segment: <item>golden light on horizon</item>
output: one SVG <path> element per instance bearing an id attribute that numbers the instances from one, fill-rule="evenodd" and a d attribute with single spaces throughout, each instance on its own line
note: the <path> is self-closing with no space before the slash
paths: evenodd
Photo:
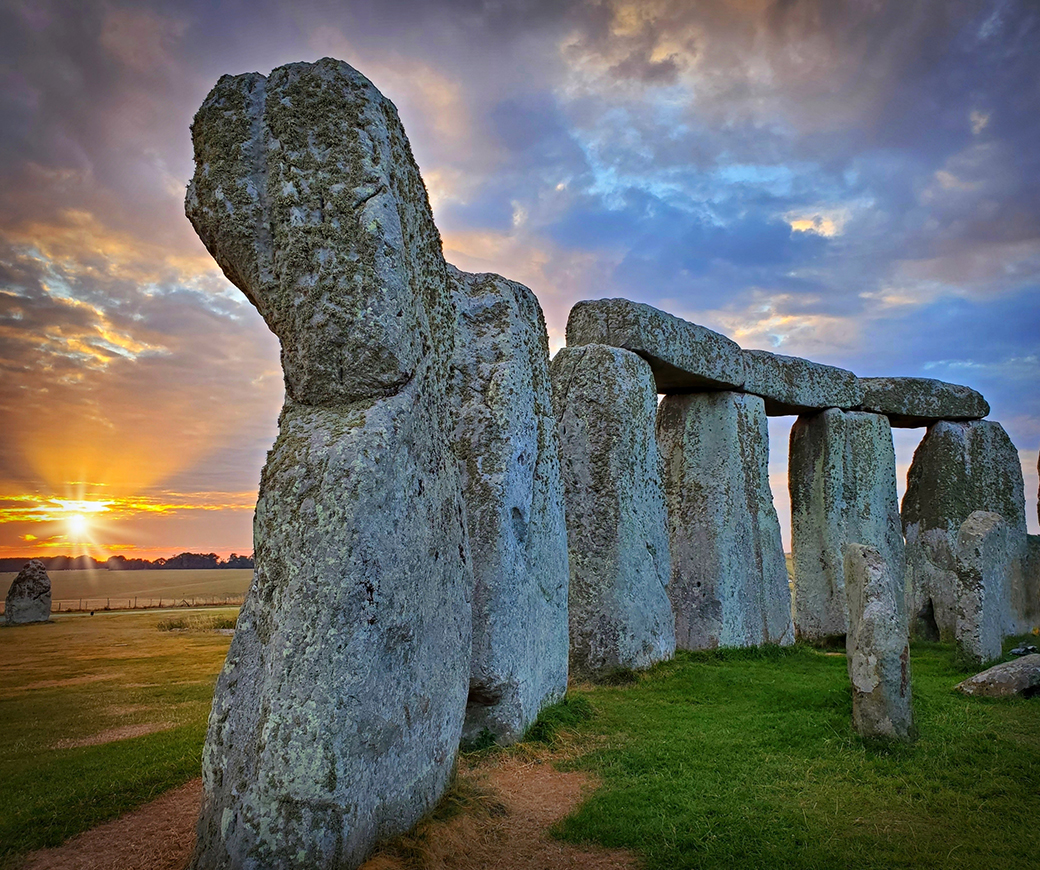
<path id="1" fill-rule="evenodd" d="M 87 537 L 89 526 L 87 519 L 81 514 L 71 514 L 67 520 L 68 528 L 71 535 L 78 538 Z"/>

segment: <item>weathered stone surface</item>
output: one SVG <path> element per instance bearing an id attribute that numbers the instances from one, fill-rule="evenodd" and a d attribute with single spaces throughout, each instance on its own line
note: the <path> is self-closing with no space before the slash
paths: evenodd
<path id="1" fill-rule="evenodd" d="M 691 323 L 647 305 L 623 299 L 580 301 L 571 308 L 566 331 L 568 347 L 599 344 L 623 348 L 636 353 L 648 361 L 653 371 L 657 392 L 664 393 L 718 388 L 729 389 L 742 387 L 745 378 L 743 352 L 735 342 L 707 328 Z"/>
<path id="2" fill-rule="evenodd" d="M 792 550 L 794 569 L 793 600 L 794 625 L 800 638 L 813 639 L 845 634 L 847 625 L 844 579 L 844 545 L 850 542 L 866 544 L 879 550 L 894 577 L 904 575 L 904 549 L 897 494 L 895 457 L 891 429 L 884 415 L 830 409 L 818 414 L 800 417 L 791 429 L 789 456 L 789 485 L 792 515 Z"/>
<path id="3" fill-rule="evenodd" d="M 1014 660 L 996 665 L 959 683 L 955 688 L 966 695 L 984 697 L 1009 697 L 1017 695 L 1032 696 L 1040 693 L 1040 654 L 1031 654 Z"/>
<path id="4" fill-rule="evenodd" d="M 630 351 L 597 345 L 561 349 L 552 360 L 553 401 L 560 437 L 570 561 L 570 635 L 572 672 L 581 677 L 597 677 L 618 668 L 643 668 L 673 655 L 675 647 L 674 618 L 666 589 L 670 571 L 669 545 L 660 458 L 654 438 L 654 422 L 657 406 L 653 376 L 647 363 Z"/>
<path id="5" fill-rule="evenodd" d="M 378 839 L 404 831 L 435 803 L 450 777 L 463 723 L 470 669 L 470 567 L 448 389 L 456 323 L 440 243 L 423 186 L 395 109 L 362 75 L 339 61 L 281 66 L 269 75 L 224 76 L 206 99 L 193 124 L 196 170 L 187 194 L 186 213 L 227 276 L 248 296 L 281 341 L 287 393 L 279 434 L 263 472 L 254 523 L 256 570 L 216 692 L 203 757 L 204 796 L 193 868 L 344 868 L 357 866 Z"/>
<path id="6" fill-rule="evenodd" d="M 779 416 L 808 413 L 828 408 L 853 408 L 863 399 L 858 377 L 850 371 L 800 358 L 776 354 L 760 350 L 744 350 L 745 391 L 764 398 L 767 416 Z"/>
<path id="7" fill-rule="evenodd" d="M 845 576 L 848 628 L 846 639 L 847 666 L 853 692 L 853 729 L 864 739 L 907 741 L 914 736 L 908 630 L 903 591 L 903 576 L 892 572 L 890 564 L 877 549 L 850 542 L 845 549 Z"/>
<path id="8" fill-rule="evenodd" d="M 960 527 L 957 542 L 956 565 L 957 574 L 955 640 L 962 654 L 979 662 L 991 661 L 1001 656 L 1003 639 L 1009 624 L 1011 574 L 1016 553 L 1011 541 L 1007 524 L 999 514 L 975 510 Z"/>
<path id="9" fill-rule="evenodd" d="M 891 378 L 859 378 L 863 394 L 859 409 L 889 415 L 892 426 L 907 428 L 928 426 L 939 420 L 972 420 L 984 418 L 990 411 L 989 404 L 978 392 L 966 386 L 952 384 L 933 379 L 914 377 L 895 377 Z"/>
<path id="10" fill-rule="evenodd" d="M 7 625 L 23 624 L 49 621 L 51 612 L 51 583 L 44 564 L 39 559 L 31 559 L 21 570 L 14 579 L 5 599 L 5 621 Z"/>
<path id="11" fill-rule="evenodd" d="M 913 633 L 924 638 L 953 641 L 956 627 L 957 539 L 961 524 L 976 510 L 998 513 L 1008 524 L 1008 539 L 1016 554 L 1012 571 L 1012 589 L 1020 584 L 1026 545 L 1026 530 L 1022 473 L 1018 453 L 1003 428 L 994 421 L 940 422 L 931 426 L 915 452 L 909 472 L 901 513 L 906 545 L 907 577 L 907 602 Z"/>
<path id="12" fill-rule="evenodd" d="M 492 274 L 469 274 L 449 267 L 460 326 L 455 358 L 454 387 L 460 405 L 455 430 L 455 445 L 460 461 L 475 584 L 473 598 L 473 652 L 464 740 L 476 740 L 486 728 L 503 744 L 519 739 L 543 706 L 561 698 L 566 690 L 568 670 L 568 582 L 567 537 L 559 459 L 559 444 L 552 404 L 546 327 L 538 300 L 527 287 Z"/>
<path id="13" fill-rule="evenodd" d="M 1020 583 L 1015 583 L 1015 574 L 1012 575 L 1011 602 L 1011 620 L 1010 633 L 1017 634 L 1029 632 L 1040 627 L 1040 535 L 1027 535 L 1025 564 Z"/>
<path id="14" fill-rule="evenodd" d="M 658 409 L 657 440 L 663 457 L 672 564 L 669 594 L 675 614 L 677 648 L 692 649 L 794 642 L 789 588 L 779 526 L 768 481 L 768 434 L 763 399 L 730 391 L 666 396 Z"/>

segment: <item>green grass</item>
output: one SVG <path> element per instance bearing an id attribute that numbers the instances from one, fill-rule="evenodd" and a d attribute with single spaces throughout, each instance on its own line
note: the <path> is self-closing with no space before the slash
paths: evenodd
<path id="1" fill-rule="evenodd" d="M 952 647 L 924 644 L 913 648 L 913 691 L 920 738 L 912 747 L 868 748 L 850 730 L 851 703 L 844 656 L 804 647 L 680 655 L 624 687 L 596 686 L 570 695 L 587 699 L 597 714 L 575 729 L 598 747 L 571 763 L 597 774 L 605 785 L 556 829 L 563 839 L 633 849 L 645 857 L 647 868 L 972 868 L 1036 868 L 1040 859 L 1040 699 L 971 700 L 950 690 L 969 673 L 957 665 Z"/>
<path id="2" fill-rule="evenodd" d="M 16 862 L 16 856 L 36 848 L 55 845 L 199 775 L 201 749 L 216 676 L 225 658 L 231 637 L 213 632 L 158 632 L 161 612 L 61 616 L 47 624 L 0 628 L 0 730 L 4 746 L 0 756 L 0 867 Z M 165 730 L 97 745 L 77 745 L 114 728 L 161 725 Z M 206 618 L 234 618 L 235 608 L 206 611 Z"/>

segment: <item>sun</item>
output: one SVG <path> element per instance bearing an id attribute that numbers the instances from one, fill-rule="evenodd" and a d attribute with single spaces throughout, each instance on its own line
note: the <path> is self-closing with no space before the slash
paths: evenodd
<path id="1" fill-rule="evenodd" d="M 80 514 L 71 514 L 67 520 L 68 528 L 71 534 L 78 537 L 86 536 L 89 530 L 89 524 L 87 518 Z"/>

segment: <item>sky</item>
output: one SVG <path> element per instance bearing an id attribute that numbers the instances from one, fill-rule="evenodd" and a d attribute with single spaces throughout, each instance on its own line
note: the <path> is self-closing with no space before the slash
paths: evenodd
<path id="1" fill-rule="evenodd" d="M 495 271 L 532 287 L 544 308 L 553 352 L 562 345 L 567 312 L 577 300 L 620 296 L 650 304 L 724 333 L 742 344 L 850 368 L 861 376 L 925 376 L 967 384 L 983 392 L 1022 455 L 1030 530 L 1037 532 L 1037 453 L 1040 436 L 1040 6 L 1027 0 L 901 2 L 810 0 L 585 0 L 379 0 L 375 2 L 64 2 L 0 0 L 0 556 L 76 553 L 152 558 L 181 552 L 248 553 L 259 476 L 283 397 L 277 342 L 242 294 L 226 280 L 183 217 L 184 188 L 193 171 L 190 120 L 218 77 L 333 55 L 357 67 L 397 105 L 427 186 L 448 261 L 468 271 Z M 791 417 L 771 421 L 771 480 L 781 522 L 787 529 L 786 454 Z M 900 487 L 922 429 L 895 431 Z"/>

